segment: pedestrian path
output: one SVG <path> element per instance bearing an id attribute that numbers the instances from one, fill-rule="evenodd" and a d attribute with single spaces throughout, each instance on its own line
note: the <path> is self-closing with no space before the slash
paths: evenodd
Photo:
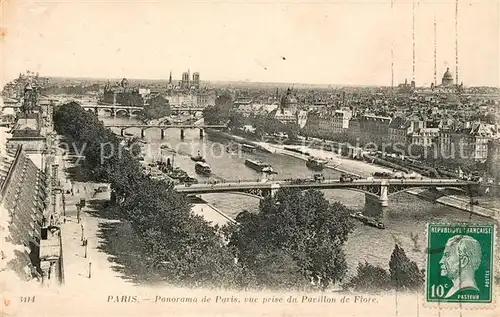
<path id="1" fill-rule="evenodd" d="M 116 271 L 116 264 L 110 261 L 110 256 L 99 249 L 101 243 L 103 238 L 99 236 L 100 232 L 100 224 L 107 223 L 120 222 L 117 220 L 110 220 L 97 217 L 87 213 L 96 210 L 91 210 L 89 204 L 94 200 L 109 199 L 109 192 L 95 194 L 95 189 L 103 184 L 70 182 L 66 177 L 64 171 L 61 171 L 61 184 L 68 184 L 64 193 L 65 209 L 63 212 L 63 221 L 61 225 L 63 259 L 64 281 L 65 286 L 71 289 L 75 287 L 79 289 L 86 288 L 90 290 L 103 285 L 110 288 L 123 290 L 134 285 L 122 277 L 120 273 Z M 78 213 L 78 205 L 81 199 L 86 199 L 86 206 Z M 86 240 L 86 246 L 82 241 Z M 62 166 L 63 169 L 69 166 Z M 79 213 L 80 221 L 78 218 Z"/>

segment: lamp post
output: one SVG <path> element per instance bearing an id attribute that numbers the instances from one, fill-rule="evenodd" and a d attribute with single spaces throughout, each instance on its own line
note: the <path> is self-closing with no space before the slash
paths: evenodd
<path id="1" fill-rule="evenodd" d="M 88 241 L 86 238 L 83 242 L 85 249 L 84 257 L 87 258 L 88 242 Z"/>

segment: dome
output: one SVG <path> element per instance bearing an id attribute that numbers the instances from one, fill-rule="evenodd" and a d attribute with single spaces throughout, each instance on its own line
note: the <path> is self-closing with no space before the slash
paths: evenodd
<path id="1" fill-rule="evenodd" d="M 453 76 L 450 71 L 448 67 L 447 69 L 443 76 L 443 79 L 453 79 Z"/>
<path id="2" fill-rule="evenodd" d="M 290 87 L 287 91 L 287 93 L 282 97 L 281 102 L 281 106 L 284 108 L 297 104 L 297 99 L 292 95 Z"/>

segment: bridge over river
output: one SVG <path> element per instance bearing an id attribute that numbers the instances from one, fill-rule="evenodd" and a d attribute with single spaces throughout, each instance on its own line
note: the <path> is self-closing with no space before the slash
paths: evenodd
<path id="1" fill-rule="evenodd" d="M 141 138 L 145 138 L 145 131 L 148 129 L 159 129 L 161 132 L 161 139 L 164 139 L 165 135 L 165 130 L 170 129 L 177 128 L 175 129 L 180 129 L 180 135 L 182 140 L 184 137 L 184 129 L 200 129 L 200 138 L 203 138 L 204 134 L 203 130 L 207 128 L 220 129 L 224 129 L 228 127 L 225 125 L 215 125 L 193 124 L 159 124 L 155 125 L 143 124 L 105 124 L 106 127 L 115 128 L 119 128 L 121 136 L 124 136 L 125 130 L 129 128 L 141 128 Z"/>
<path id="2" fill-rule="evenodd" d="M 260 198 L 275 194 L 280 188 L 296 188 L 307 189 L 311 188 L 324 189 L 347 189 L 364 193 L 366 201 L 364 202 L 371 208 L 364 208 L 374 216 L 379 216 L 385 206 L 389 205 L 389 196 L 415 188 L 451 188 L 468 193 L 480 184 L 474 182 L 457 179 L 433 179 L 425 178 L 423 179 L 360 179 L 347 182 L 343 182 L 339 179 L 306 182 L 294 180 L 277 180 L 221 182 L 216 182 L 193 184 L 176 185 L 175 190 L 181 193 L 190 194 L 225 193 L 226 192 L 239 192 L 249 194 Z"/>

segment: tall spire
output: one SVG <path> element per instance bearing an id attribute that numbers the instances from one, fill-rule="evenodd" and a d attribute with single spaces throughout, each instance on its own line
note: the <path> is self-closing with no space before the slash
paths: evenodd
<path id="1" fill-rule="evenodd" d="M 458 0 L 456 0 L 455 17 L 455 43 L 456 63 L 456 84 L 458 87 L 459 83 L 459 68 L 458 49 Z"/>
<path id="2" fill-rule="evenodd" d="M 436 87 L 437 83 L 437 30 L 436 17 L 434 14 L 434 84 Z"/>
<path id="3" fill-rule="evenodd" d="M 170 71 L 169 80 L 169 84 L 172 84 L 172 71 Z"/>
<path id="4" fill-rule="evenodd" d="M 394 88 L 394 36 L 391 35 L 391 89 Z M 394 18 L 393 10 L 394 0 L 391 0 L 391 30 L 394 26 L 392 22 L 393 22 L 393 16 Z"/>
<path id="5" fill-rule="evenodd" d="M 415 81 L 415 61 L 416 57 L 415 46 L 415 0 L 413 0 L 412 21 L 412 30 L 413 52 L 413 60 L 412 79 L 414 83 Z"/>

